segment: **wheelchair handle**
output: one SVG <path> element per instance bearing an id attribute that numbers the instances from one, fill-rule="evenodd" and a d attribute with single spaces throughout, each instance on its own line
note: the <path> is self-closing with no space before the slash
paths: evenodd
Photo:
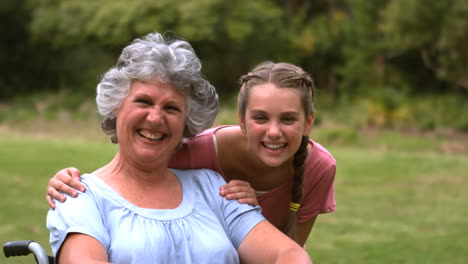
<path id="1" fill-rule="evenodd" d="M 40 264 L 49 264 L 49 258 L 47 254 L 43 248 L 37 243 L 31 240 L 24 240 L 22 241 L 13 241 L 5 243 L 3 247 L 4 254 L 7 258 L 13 256 L 25 256 L 33 253 L 37 263 Z"/>

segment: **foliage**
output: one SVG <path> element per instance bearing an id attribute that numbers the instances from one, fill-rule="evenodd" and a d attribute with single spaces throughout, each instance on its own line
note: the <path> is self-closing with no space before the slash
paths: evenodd
<path id="1" fill-rule="evenodd" d="M 206 71 L 210 78 L 222 91 L 224 87 L 233 89 L 237 79 L 247 68 L 266 58 L 274 60 L 288 60 L 288 56 L 292 51 L 288 46 L 288 35 L 281 20 L 282 16 L 281 10 L 269 1 L 236 1 L 208 0 L 199 1 L 179 0 L 176 5 L 173 0 L 155 1 L 138 0 L 132 1 L 122 1 L 92 0 L 82 1 L 63 0 L 59 1 L 41 1 L 33 2 L 36 6 L 32 15 L 31 26 L 31 32 L 36 40 L 48 41 L 57 48 L 67 48 L 90 44 L 107 48 L 116 55 L 124 44 L 151 31 L 172 32 L 190 41 L 199 53 L 205 64 Z M 272 40 L 278 41 L 276 45 L 270 45 Z M 278 49 L 283 49 L 283 53 L 277 53 Z M 237 56 L 244 53 L 248 56 Z M 83 60 L 89 60 L 88 56 Z M 258 34 L 259 30 L 263 33 Z"/>
<path id="2" fill-rule="evenodd" d="M 429 4 L 425 1 L 415 0 L 393 0 L 382 11 L 383 16 L 380 26 L 385 38 L 384 42 L 388 51 L 398 57 L 406 53 L 413 52 L 419 54 L 420 60 L 424 66 L 435 73 L 434 79 L 447 81 L 453 86 L 459 86 L 468 90 L 468 47 L 466 44 L 468 37 L 466 33 L 468 30 L 468 21 L 466 18 L 468 14 L 468 1 L 464 0 L 442 1 L 434 1 Z"/>
<path id="3" fill-rule="evenodd" d="M 164 32 L 182 37 L 191 43 L 203 61 L 205 73 L 223 95 L 236 94 L 239 77 L 258 63 L 265 60 L 293 62 L 302 66 L 311 73 L 321 91 L 331 95 L 335 103 L 359 97 L 375 98 L 389 90 L 403 95 L 453 92 L 466 97 L 468 88 L 468 48 L 467 43 L 468 21 L 468 0 L 433 1 L 417 0 L 319 0 L 315 1 L 243 0 L 230 1 L 216 0 L 162 0 L 158 1 L 138 0 L 131 1 L 117 0 L 21 0 L 2 3 L 0 7 L 3 22 L 1 26 L 8 40 L 0 44 L 0 54 L 6 58 L 0 65 L 1 70 L 8 73 L 0 82 L 0 97 L 9 99 L 16 93 L 30 93 L 35 91 L 68 89 L 93 94 L 97 80 L 104 70 L 112 65 L 123 46 L 133 39 L 154 31 Z"/>
<path id="4" fill-rule="evenodd" d="M 50 50 L 46 44 L 36 43 L 31 43 L 27 29 L 30 16 L 30 11 L 25 5 L 24 0 L 16 1 L 3 1 L 0 5 L 0 19 L 1 17 L 0 30 L 2 33 L 2 40 L 0 43 L 0 71 L 1 75 L 0 82 L 0 100 L 11 97 L 16 93 L 32 93 L 44 88 L 44 86 L 53 87 L 57 87 L 58 79 L 57 74 L 59 70 L 58 64 L 52 63 L 52 59 L 57 57 L 57 53 Z M 37 86 L 39 82 L 43 87 Z"/>

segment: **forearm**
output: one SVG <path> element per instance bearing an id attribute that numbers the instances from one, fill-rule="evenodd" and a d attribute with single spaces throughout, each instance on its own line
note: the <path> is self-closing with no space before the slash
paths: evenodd
<path id="1" fill-rule="evenodd" d="M 256 264 L 257 263 L 294 263 L 307 264 L 312 263 L 306 251 L 296 243 L 272 225 L 267 221 L 262 221 L 253 228 L 247 235 L 241 244 L 238 249 L 240 259 L 242 263 Z"/>
<path id="2" fill-rule="evenodd" d="M 107 254 L 105 250 L 102 246 L 97 240 L 92 237 L 82 234 L 77 233 L 73 233 L 68 235 L 56 257 L 57 259 L 57 263 L 76 264 L 86 263 L 93 264 L 109 264 Z"/>
<path id="3" fill-rule="evenodd" d="M 293 248 L 286 250 L 281 254 L 279 255 L 277 259 L 274 263 L 279 264 L 285 264 L 296 263 L 309 264 L 313 263 L 310 257 L 305 250 L 301 249 Z"/>
<path id="4" fill-rule="evenodd" d="M 296 230 L 297 230 L 296 235 L 297 236 L 296 239 L 297 243 L 303 248 L 310 234 L 316 220 L 317 216 L 314 216 L 314 217 L 310 219 L 305 222 L 299 223 L 297 223 Z"/>
<path id="5" fill-rule="evenodd" d="M 80 264 L 84 263 L 91 264 L 113 264 L 110 262 L 104 261 L 92 259 L 86 259 L 82 258 L 76 259 L 71 259 L 64 257 L 59 257 L 57 263 L 60 264 L 64 263 L 69 264 Z"/>

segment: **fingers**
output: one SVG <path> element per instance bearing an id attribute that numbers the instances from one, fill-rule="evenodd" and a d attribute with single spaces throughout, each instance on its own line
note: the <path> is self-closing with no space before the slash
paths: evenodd
<path id="1" fill-rule="evenodd" d="M 80 171 L 76 168 L 72 167 L 61 170 L 53 177 L 60 181 L 73 188 L 82 192 L 86 191 L 85 190 L 84 186 L 80 183 L 81 179 L 80 175 Z M 65 192 L 64 190 L 58 189 L 61 191 Z"/>
<path id="2" fill-rule="evenodd" d="M 252 188 L 248 182 L 239 180 L 233 180 L 226 184 L 221 187 L 220 191 L 223 191 L 223 196 L 234 193 L 239 192 L 251 192 L 254 194 L 255 194 L 255 190 Z"/>
<path id="3" fill-rule="evenodd" d="M 251 188 L 250 184 L 248 182 L 239 180 L 232 180 L 230 181 L 221 187 L 226 189 L 230 188 Z"/>
<path id="4" fill-rule="evenodd" d="M 49 181 L 47 188 L 47 192 L 46 199 L 50 208 L 55 209 L 55 204 L 54 199 L 63 202 L 66 200 L 66 196 L 61 193 L 67 194 L 75 198 L 78 194 L 77 189 L 84 193 L 85 189 L 84 186 L 80 182 L 80 173 L 78 169 L 74 168 L 67 168 L 60 171 L 53 177 Z"/>
<path id="5" fill-rule="evenodd" d="M 67 194 L 73 197 L 77 197 L 78 193 L 74 188 L 69 187 L 68 183 L 65 183 L 55 178 L 52 178 L 52 180 L 51 178 L 47 187 L 47 194 L 60 201 L 65 200 L 65 196 L 63 196 L 60 192 L 66 193 Z M 69 179 L 71 179 L 70 176 Z"/>
<path id="6" fill-rule="evenodd" d="M 248 204 L 255 206 L 259 204 L 258 203 L 255 190 L 252 188 L 248 182 L 237 180 L 233 180 L 228 183 L 224 185 L 220 188 L 220 195 L 224 197 L 229 200 L 238 199 L 239 203 Z"/>
<path id="7" fill-rule="evenodd" d="M 49 186 L 54 188 L 61 192 L 63 192 L 74 197 L 78 194 L 76 191 L 77 190 L 84 192 L 85 190 L 84 186 L 80 182 L 81 178 L 80 177 L 80 172 L 78 169 L 70 167 L 72 168 L 67 168 L 60 171 L 49 181 Z"/>
<path id="8" fill-rule="evenodd" d="M 50 208 L 54 210 L 55 210 L 55 203 L 53 202 L 53 198 L 49 195 L 47 193 L 46 198 L 46 199 Z"/>
<path id="9" fill-rule="evenodd" d="M 238 202 L 241 204 L 248 204 L 252 206 L 256 206 L 258 205 L 258 201 L 257 201 L 256 197 L 252 197 L 254 198 L 244 198 L 238 199 Z"/>

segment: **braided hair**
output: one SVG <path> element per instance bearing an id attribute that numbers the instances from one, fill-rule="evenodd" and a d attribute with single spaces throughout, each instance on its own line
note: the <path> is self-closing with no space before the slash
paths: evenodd
<path id="1" fill-rule="evenodd" d="M 312 80 L 309 74 L 299 67 L 288 63 L 281 63 L 265 62 L 260 64 L 249 73 L 241 77 L 240 82 L 241 89 L 238 98 L 238 109 L 240 116 L 245 117 L 246 109 L 251 91 L 254 86 L 267 83 L 271 83 L 280 88 L 287 88 L 294 89 L 299 92 L 300 98 L 306 118 L 312 114 L 315 110 L 313 105 L 314 85 Z M 293 165 L 294 173 L 292 178 L 291 197 L 291 205 L 293 205 L 288 214 L 288 222 L 282 231 L 297 242 L 296 234 L 297 213 L 303 197 L 303 182 L 305 167 L 305 162 L 307 158 L 308 152 L 307 148 L 309 140 L 309 136 L 303 136 L 301 143 L 293 158 Z"/>
<path id="2" fill-rule="evenodd" d="M 305 162 L 309 153 L 307 148 L 309 140 L 309 136 L 303 136 L 301 143 L 299 148 L 295 154 L 293 160 L 293 167 L 294 171 L 293 178 L 293 183 L 291 189 L 291 203 L 300 205 L 302 201 L 303 195 L 303 183 L 305 168 Z M 290 208 L 288 215 L 288 221 L 286 226 L 283 231 L 286 234 L 294 240 L 296 240 L 296 230 L 297 214 L 297 210 L 291 210 Z"/>

